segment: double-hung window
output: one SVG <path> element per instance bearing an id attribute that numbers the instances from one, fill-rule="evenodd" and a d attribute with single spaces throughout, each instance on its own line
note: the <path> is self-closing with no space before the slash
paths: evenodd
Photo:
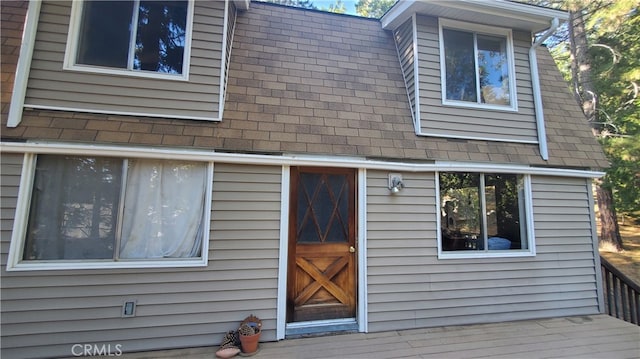
<path id="1" fill-rule="evenodd" d="M 212 164 L 202 162 L 125 158 L 52 155 L 38 155 L 35 164 L 32 188 L 28 202 L 28 220 L 19 241 L 15 262 L 34 269 L 41 268 L 53 269 L 97 267 L 192 266 L 206 264 L 206 252 L 208 237 Z"/>
<path id="2" fill-rule="evenodd" d="M 481 107 L 506 110 L 516 110 L 515 85 L 515 75 L 511 35 L 510 30 L 496 28 L 479 25 L 470 25 L 450 20 L 440 19 L 440 25 L 442 98 L 443 103 L 451 105 Z"/>
<path id="3" fill-rule="evenodd" d="M 65 63 L 65 67 L 77 70 L 105 72 L 122 72 L 145 76 L 164 76 L 168 78 L 186 78 L 188 66 L 191 22 L 194 3 L 187 1 L 102 1 L 94 0 L 74 3 Z"/>
<path id="4" fill-rule="evenodd" d="M 530 205 L 530 181 L 528 175 L 495 173 L 441 172 L 438 176 L 440 222 L 440 251 L 442 257 L 471 256 L 494 256 L 530 255 L 534 254 L 534 246 L 532 242 L 532 231 L 529 226 L 531 210 Z"/>

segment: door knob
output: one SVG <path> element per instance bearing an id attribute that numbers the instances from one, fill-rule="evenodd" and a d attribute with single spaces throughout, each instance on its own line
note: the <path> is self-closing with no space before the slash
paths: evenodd
<path id="1" fill-rule="evenodd" d="M 351 253 L 355 253 L 356 251 L 355 247 L 354 246 L 350 246 L 349 248 L 349 252 Z"/>

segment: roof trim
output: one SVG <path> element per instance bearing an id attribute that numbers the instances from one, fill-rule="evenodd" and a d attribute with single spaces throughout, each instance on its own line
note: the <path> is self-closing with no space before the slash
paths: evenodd
<path id="1" fill-rule="evenodd" d="M 233 1 L 236 6 L 238 10 L 245 11 L 249 9 L 250 4 L 251 0 L 233 0 Z"/>
<path id="2" fill-rule="evenodd" d="M 35 44 L 35 40 L 39 18 L 41 5 L 41 1 L 29 1 L 27 12 L 25 15 L 25 20 L 20 48 L 19 57 L 17 62 L 11 99 L 8 117 L 6 127 L 17 127 L 20 123 L 22 119 L 22 115 L 26 94 L 27 86 Z"/>
<path id="3" fill-rule="evenodd" d="M 23 153 L 107 156 L 186 160 L 193 161 L 216 161 L 228 163 L 286 166 L 314 166 L 352 168 L 362 168 L 374 170 L 417 172 L 452 171 L 471 172 L 516 173 L 523 174 L 585 178 L 599 178 L 604 176 L 604 172 L 579 169 L 536 167 L 485 162 L 465 162 L 445 161 L 425 162 L 421 163 L 373 160 L 361 157 L 286 154 L 280 155 L 231 153 L 200 149 L 191 150 L 172 148 L 141 147 L 51 142 L 0 142 L 0 151 L 6 153 Z"/>
<path id="4" fill-rule="evenodd" d="M 472 12 L 486 15 L 512 19 L 517 20 L 526 28 L 533 32 L 537 32 L 548 28 L 553 18 L 557 18 L 562 22 L 567 21 L 569 17 L 568 13 L 564 11 L 503 0 L 458 0 L 454 1 L 448 0 L 404 0 L 396 3 L 380 20 L 383 28 L 389 30 L 393 30 L 399 26 L 410 17 L 413 13 L 422 13 L 429 14 L 434 11 L 457 10 Z"/>

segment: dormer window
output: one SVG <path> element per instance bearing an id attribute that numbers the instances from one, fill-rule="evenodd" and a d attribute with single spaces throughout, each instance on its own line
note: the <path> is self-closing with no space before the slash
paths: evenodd
<path id="1" fill-rule="evenodd" d="M 188 69 L 189 35 L 192 6 L 188 1 L 86 1 L 78 4 L 74 3 L 74 11 L 67 51 L 66 67 L 78 70 L 104 72 L 126 72 L 130 74 L 145 74 L 155 76 L 162 74 L 185 77 Z"/>
<path id="2" fill-rule="evenodd" d="M 460 106 L 485 107 L 493 109 L 516 110 L 515 87 L 513 63 L 513 54 L 510 30 L 501 29 L 480 25 L 471 25 L 455 21 L 440 19 L 441 66 L 442 88 L 442 100 L 444 104 Z"/>

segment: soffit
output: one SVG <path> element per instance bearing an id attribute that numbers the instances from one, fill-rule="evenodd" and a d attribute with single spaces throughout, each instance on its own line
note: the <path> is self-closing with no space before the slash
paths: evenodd
<path id="1" fill-rule="evenodd" d="M 508 1 L 498 0 L 404 0 L 396 3 L 381 19 L 382 27 L 386 29 L 393 30 L 402 24 L 414 14 L 419 14 L 440 17 L 516 29 L 539 32 L 548 28 L 553 18 L 558 18 L 562 22 L 568 20 L 568 13 L 562 11 Z"/>

